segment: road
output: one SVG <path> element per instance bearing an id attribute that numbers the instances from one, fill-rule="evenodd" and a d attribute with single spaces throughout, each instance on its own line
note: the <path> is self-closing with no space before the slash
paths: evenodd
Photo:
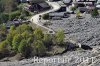
<path id="1" fill-rule="evenodd" d="M 41 16 L 45 14 L 59 10 L 61 7 L 57 2 L 51 2 L 45 1 L 53 8 L 47 11 L 45 11 L 41 13 L 37 14 L 33 16 L 32 17 L 30 20 L 33 24 L 34 23 L 39 26 L 43 28 L 48 30 L 49 31 L 53 31 L 51 32 L 55 33 L 53 30 L 42 25 L 41 24 L 39 21 L 39 17 L 41 14 Z"/>

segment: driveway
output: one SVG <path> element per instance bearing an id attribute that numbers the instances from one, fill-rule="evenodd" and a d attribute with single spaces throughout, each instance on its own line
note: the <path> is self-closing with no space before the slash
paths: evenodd
<path id="1" fill-rule="evenodd" d="M 51 2 L 45 1 L 53 8 L 47 11 L 45 11 L 41 13 L 37 14 L 31 17 L 33 18 L 30 19 L 32 23 L 34 23 L 39 26 L 43 28 L 48 30 L 49 31 L 53 31 L 51 32 L 55 33 L 53 30 L 42 25 L 41 24 L 39 20 L 39 16 L 42 15 L 52 12 L 59 10 L 61 7 L 57 2 Z"/>

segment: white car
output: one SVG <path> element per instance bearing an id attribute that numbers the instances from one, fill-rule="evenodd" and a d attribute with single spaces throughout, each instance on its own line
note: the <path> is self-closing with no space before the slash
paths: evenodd
<path id="1" fill-rule="evenodd" d="M 95 7 L 100 9 L 100 4 L 96 5 L 97 6 Z"/>

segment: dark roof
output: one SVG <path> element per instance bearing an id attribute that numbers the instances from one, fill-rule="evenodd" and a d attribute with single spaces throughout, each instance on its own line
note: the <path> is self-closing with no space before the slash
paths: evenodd
<path id="1" fill-rule="evenodd" d="M 47 3 L 43 2 L 42 3 L 38 3 L 38 6 L 39 4 L 42 8 L 46 8 L 50 7 Z"/>

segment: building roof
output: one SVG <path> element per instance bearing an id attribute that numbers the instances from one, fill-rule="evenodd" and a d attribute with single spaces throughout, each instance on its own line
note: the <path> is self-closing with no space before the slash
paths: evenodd
<path id="1" fill-rule="evenodd" d="M 53 13 L 49 13 L 50 16 L 60 17 L 64 16 L 65 12 L 59 12 L 61 13 L 55 12 Z"/>
<path id="2" fill-rule="evenodd" d="M 46 3 L 44 2 L 42 3 L 37 4 L 39 5 L 43 8 L 46 8 L 50 6 Z"/>
<path id="3" fill-rule="evenodd" d="M 63 0 L 64 3 L 69 3 L 73 0 Z"/>

